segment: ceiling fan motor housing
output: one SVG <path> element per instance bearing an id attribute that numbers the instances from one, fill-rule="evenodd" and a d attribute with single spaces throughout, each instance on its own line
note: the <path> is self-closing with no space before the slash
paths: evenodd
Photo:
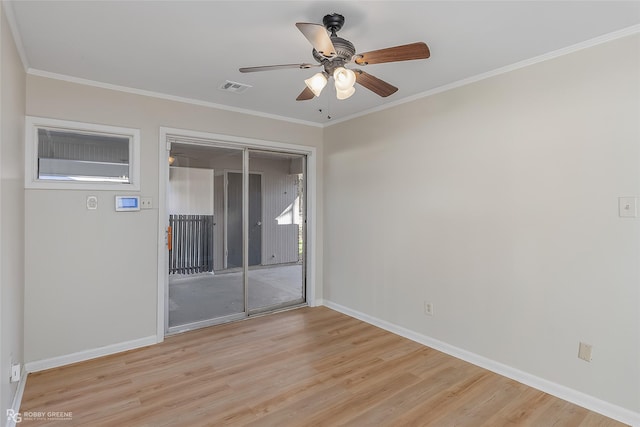
<path id="1" fill-rule="evenodd" d="M 334 69 L 340 67 L 349 62 L 350 62 L 355 53 L 355 46 L 349 41 L 337 36 L 332 36 L 331 40 L 336 52 L 336 56 L 332 58 L 328 58 L 313 49 L 312 53 L 315 60 L 325 66 L 325 70 L 331 75 Z"/>
<path id="2" fill-rule="evenodd" d="M 330 38 L 336 50 L 337 57 L 342 58 L 346 62 L 350 61 L 352 57 L 355 53 L 355 48 L 353 44 L 349 41 L 340 37 L 335 36 Z"/>

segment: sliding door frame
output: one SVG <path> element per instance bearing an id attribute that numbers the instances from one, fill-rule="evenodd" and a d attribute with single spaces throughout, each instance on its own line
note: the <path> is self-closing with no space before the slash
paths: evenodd
<path id="1" fill-rule="evenodd" d="M 306 155 L 306 229 L 305 254 L 306 287 L 303 291 L 308 306 L 315 306 L 316 284 L 315 280 L 316 262 L 316 223 L 317 213 L 316 192 L 317 156 L 315 147 L 257 139 L 165 127 L 161 127 L 159 134 L 159 154 L 158 159 L 159 173 L 158 220 L 158 267 L 157 329 L 156 336 L 157 342 L 162 342 L 168 330 L 168 287 L 166 271 L 168 267 L 167 230 L 168 225 L 166 200 L 169 172 L 168 158 L 172 140 L 178 140 L 199 145 L 215 146 L 243 150 L 243 174 L 248 177 L 249 169 L 249 149 Z M 244 260 L 248 260 L 248 209 L 243 209 L 243 216 L 243 248 Z M 243 183 L 243 205 L 248 207 L 248 178 Z M 245 288 L 248 280 L 248 262 L 244 262 Z M 245 311 L 248 307 L 247 294 L 245 291 Z"/>

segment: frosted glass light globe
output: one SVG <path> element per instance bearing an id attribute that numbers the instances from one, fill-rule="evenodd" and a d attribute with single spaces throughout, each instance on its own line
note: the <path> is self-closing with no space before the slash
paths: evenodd
<path id="1" fill-rule="evenodd" d="M 338 67 L 334 72 L 333 76 L 335 80 L 335 86 L 337 90 L 343 91 L 353 87 L 356 81 L 356 77 L 354 72 L 352 70 L 346 69 L 343 67 Z"/>

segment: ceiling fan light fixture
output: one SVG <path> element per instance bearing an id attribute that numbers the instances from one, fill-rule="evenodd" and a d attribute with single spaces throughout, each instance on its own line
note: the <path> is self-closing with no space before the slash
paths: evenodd
<path id="1" fill-rule="evenodd" d="M 350 97 L 354 94 L 355 90 L 353 86 L 341 91 L 340 89 L 336 88 L 336 93 L 337 99 L 342 100 L 344 100 Z"/>
<path id="2" fill-rule="evenodd" d="M 305 80 L 306 86 L 313 92 L 316 97 L 319 97 L 323 89 L 327 83 L 327 78 L 324 73 L 319 72 L 321 73 L 317 73 L 310 78 Z"/>
<path id="3" fill-rule="evenodd" d="M 345 91 L 353 87 L 356 81 L 356 76 L 354 71 L 347 69 L 343 67 L 339 67 L 334 70 L 333 76 L 335 81 L 335 86 L 338 91 Z"/>
<path id="4" fill-rule="evenodd" d="M 296 101 L 306 101 L 320 96 L 321 92 L 327 84 L 327 80 L 333 77 L 337 98 L 341 101 L 352 96 L 355 91 L 354 87 L 356 83 L 379 96 L 385 98 L 397 92 L 398 88 L 376 77 L 361 70 L 352 70 L 345 68 L 345 64 L 349 66 L 365 66 L 369 64 L 381 64 L 430 58 L 430 51 L 425 42 L 418 42 L 390 47 L 366 52 L 357 52 L 353 43 L 336 35 L 344 23 L 344 16 L 334 13 L 325 16 L 322 24 L 299 22 L 295 24 L 298 29 L 313 46 L 312 55 L 317 64 L 306 63 L 273 65 L 240 68 L 239 71 L 243 73 L 291 68 L 306 69 L 313 67 L 321 67 L 325 70 L 305 80 L 306 86 L 302 92 L 297 96 Z"/>

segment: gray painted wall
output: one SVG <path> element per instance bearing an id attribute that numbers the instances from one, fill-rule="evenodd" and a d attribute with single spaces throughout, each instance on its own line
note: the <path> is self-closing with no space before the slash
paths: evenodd
<path id="1" fill-rule="evenodd" d="M 298 230 L 300 225 L 291 222 L 292 216 L 288 213 L 296 207 L 297 185 L 297 176 L 288 173 L 288 162 L 280 162 L 287 168 L 280 174 L 268 173 L 263 176 L 264 194 L 263 208 L 264 212 L 263 219 L 264 245 L 263 264 L 268 265 L 298 262 Z"/>
<path id="2" fill-rule="evenodd" d="M 4 2 L 0 6 L 0 138 L 0 372 L 0 422 L 5 423 L 6 408 L 10 408 L 17 388 L 17 383 L 9 383 L 11 361 L 21 363 L 24 359 L 23 348 L 24 330 L 23 326 L 24 304 L 24 212 L 24 124 L 26 75 L 14 43 L 4 12 Z"/>
<path id="3" fill-rule="evenodd" d="M 640 219 L 618 217 L 618 196 L 640 195 L 640 34 L 603 44 L 330 127 L 325 130 L 325 196 L 324 295 L 327 300 L 547 380 L 640 413 Z M 593 345 L 593 359 L 589 364 L 577 358 L 579 340 Z M 435 316 L 424 315 L 424 301 L 434 304 Z"/>

